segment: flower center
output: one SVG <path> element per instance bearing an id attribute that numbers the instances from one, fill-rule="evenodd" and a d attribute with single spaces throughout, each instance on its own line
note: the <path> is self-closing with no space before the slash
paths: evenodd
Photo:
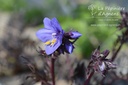
<path id="1" fill-rule="evenodd" d="M 52 46 L 56 43 L 57 39 L 54 37 L 58 34 L 55 33 L 52 33 L 52 38 L 54 39 L 50 40 L 49 39 L 46 43 L 45 41 L 45 45 L 49 45 Z"/>
<path id="2" fill-rule="evenodd" d="M 52 39 L 51 44 L 52 47 L 56 42 L 56 39 Z"/>
<path id="3" fill-rule="evenodd" d="M 55 39 L 50 40 L 46 42 L 45 41 L 45 45 L 49 45 L 52 46 L 56 43 L 57 39 L 53 38 Z"/>

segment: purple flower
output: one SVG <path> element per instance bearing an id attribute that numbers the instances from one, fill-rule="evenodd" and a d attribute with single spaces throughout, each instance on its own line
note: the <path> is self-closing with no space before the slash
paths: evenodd
<path id="1" fill-rule="evenodd" d="M 45 51 L 47 55 L 49 55 L 53 53 L 55 52 L 53 51 L 58 51 L 60 55 L 62 52 L 64 55 L 64 52 L 71 53 L 72 53 L 74 48 L 73 44 L 81 35 L 80 33 L 76 31 L 72 31 L 65 33 L 64 32 L 61 27 L 57 19 L 56 18 L 52 18 L 51 20 L 48 18 L 44 18 L 44 28 L 39 30 L 40 31 L 37 31 L 36 35 L 41 41 L 45 43 L 46 46 Z M 73 42 L 69 39 L 75 40 Z"/>
<path id="2" fill-rule="evenodd" d="M 65 43 L 65 50 L 66 52 L 71 54 L 73 51 L 74 47 L 72 43 L 68 40 L 66 40 Z"/>
<path id="3" fill-rule="evenodd" d="M 44 18 L 43 23 L 44 21 L 44 28 L 39 30 L 40 31 L 37 31 L 36 35 L 41 41 L 45 43 L 46 47 L 45 50 L 47 55 L 52 54 L 55 50 L 59 49 L 58 48 L 62 43 L 63 36 L 64 32 L 61 27 L 57 19 L 56 18 L 52 18 L 51 20 L 48 18 Z"/>
<path id="4" fill-rule="evenodd" d="M 72 53 L 74 48 L 75 48 L 72 42 L 70 41 L 68 40 L 70 39 L 64 38 L 63 39 L 62 45 L 58 48 L 58 51 L 61 55 L 61 53 L 64 54 L 64 52 L 71 54 Z"/>
<path id="5" fill-rule="evenodd" d="M 75 43 L 75 41 L 83 34 L 78 33 L 80 32 L 74 31 L 70 31 L 66 33 L 64 33 L 64 35 L 63 39 L 62 44 L 59 49 L 58 48 L 59 53 L 63 53 L 64 55 L 64 52 L 71 54 L 73 52 L 74 48 L 75 48 L 73 44 Z M 72 40 L 74 41 L 71 41 Z"/>
<path id="6" fill-rule="evenodd" d="M 75 41 L 83 34 L 78 33 L 80 32 L 74 31 L 71 31 L 64 33 L 63 41 L 62 44 L 59 49 L 60 53 L 63 53 L 64 55 L 64 52 L 71 54 L 73 52 L 74 48 L 75 48 L 73 44 L 75 43 Z M 74 41 L 71 41 L 72 40 Z"/>
<path id="7" fill-rule="evenodd" d="M 79 38 L 82 34 L 78 33 L 80 32 L 75 31 L 71 31 L 66 33 L 65 32 L 65 37 L 68 37 L 70 39 L 75 39 Z"/>

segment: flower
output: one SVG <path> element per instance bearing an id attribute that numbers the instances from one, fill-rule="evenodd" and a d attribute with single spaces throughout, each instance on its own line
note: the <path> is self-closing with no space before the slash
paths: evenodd
<path id="1" fill-rule="evenodd" d="M 62 44 L 58 49 L 58 51 L 61 55 L 61 53 L 64 54 L 64 52 L 71 54 L 72 53 L 74 48 L 75 48 L 72 42 L 71 41 L 70 42 L 68 38 L 64 38 Z"/>
<path id="2" fill-rule="evenodd" d="M 70 39 L 75 39 L 79 38 L 82 34 L 78 33 L 80 32 L 74 31 L 70 31 L 64 34 L 66 38 L 67 37 Z"/>
<path id="3" fill-rule="evenodd" d="M 100 73 L 104 76 L 106 72 L 107 71 L 111 69 L 115 69 L 116 67 L 115 63 L 114 65 L 113 62 L 112 63 L 111 59 L 106 59 L 107 55 L 108 57 L 109 51 L 110 50 L 106 50 L 101 53 L 100 54 L 99 48 L 97 49 L 92 53 L 90 62 L 89 63 L 87 70 L 87 74 L 90 74 L 91 69 L 95 71 L 95 72 L 99 72 Z"/>
<path id="4" fill-rule="evenodd" d="M 71 54 L 72 53 L 75 47 L 74 47 L 74 45 L 73 45 L 75 42 L 82 34 L 79 33 L 79 32 L 76 31 L 69 31 L 69 32 L 64 33 L 63 43 L 61 47 L 63 47 L 61 49 L 64 54 L 64 52 L 70 53 Z M 71 40 L 73 40 L 72 42 Z M 63 49 L 62 49 L 63 48 Z"/>
<path id="5" fill-rule="evenodd" d="M 75 43 L 75 41 L 83 34 L 78 33 L 80 32 L 74 31 L 70 31 L 66 33 L 64 33 L 64 35 L 63 39 L 62 44 L 59 49 L 58 48 L 59 53 L 63 53 L 64 55 L 64 52 L 71 54 L 73 52 L 74 48 L 75 48 L 73 44 Z M 72 40 L 74 41 L 71 41 Z"/>
<path id="6" fill-rule="evenodd" d="M 39 31 L 36 32 L 36 36 L 43 42 L 44 42 L 46 46 L 45 49 L 47 55 L 52 54 L 55 50 L 59 49 L 58 48 L 62 43 L 63 36 L 64 32 L 61 27 L 57 19 L 56 18 L 52 18 L 51 20 L 48 18 L 44 18 L 43 23 L 44 21 L 44 28 L 39 30 Z"/>
<path id="7" fill-rule="evenodd" d="M 66 33 L 62 30 L 62 28 L 59 23 L 57 19 L 56 18 L 52 18 L 51 20 L 48 18 L 44 18 L 43 23 L 44 21 L 44 28 L 39 30 L 39 31 L 36 32 L 36 36 L 43 42 L 44 42 L 46 46 L 45 49 L 46 54 L 49 55 L 55 52 L 56 51 L 60 52 L 58 53 L 60 54 L 66 52 L 71 54 L 73 51 L 74 47 L 73 43 L 74 45 L 74 43 L 81 35 L 79 32 L 75 31 L 70 31 Z M 75 41 L 71 41 L 71 39 L 73 40 Z"/>

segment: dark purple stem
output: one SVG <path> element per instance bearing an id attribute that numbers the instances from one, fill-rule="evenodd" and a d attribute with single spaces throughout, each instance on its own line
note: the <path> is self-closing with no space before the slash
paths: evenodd
<path id="1" fill-rule="evenodd" d="M 52 81 L 53 85 L 55 85 L 55 78 L 54 67 L 55 59 L 53 58 L 51 58 L 51 71 Z"/>
<path id="2" fill-rule="evenodd" d="M 89 75 L 84 84 L 84 85 L 88 85 L 90 80 L 94 73 L 94 71 L 92 71 Z"/>
<path id="3" fill-rule="evenodd" d="M 119 52 L 123 45 L 123 44 L 122 42 L 116 51 L 113 55 L 111 61 L 114 61 L 117 56 L 118 52 Z"/>

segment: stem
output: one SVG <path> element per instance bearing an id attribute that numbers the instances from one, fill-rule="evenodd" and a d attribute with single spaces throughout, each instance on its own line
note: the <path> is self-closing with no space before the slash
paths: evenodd
<path id="1" fill-rule="evenodd" d="M 51 58 L 51 71 L 52 81 L 53 85 L 55 85 L 55 78 L 54 67 L 55 59 L 53 58 Z"/>
<path id="2" fill-rule="evenodd" d="M 94 71 L 92 71 L 89 75 L 84 84 L 84 85 L 88 85 L 89 82 L 94 73 Z"/>
<path id="3" fill-rule="evenodd" d="M 111 61 L 114 61 L 117 56 L 118 52 L 119 52 L 123 45 L 123 44 L 122 42 L 116 51 L 113 55 Z"/>

